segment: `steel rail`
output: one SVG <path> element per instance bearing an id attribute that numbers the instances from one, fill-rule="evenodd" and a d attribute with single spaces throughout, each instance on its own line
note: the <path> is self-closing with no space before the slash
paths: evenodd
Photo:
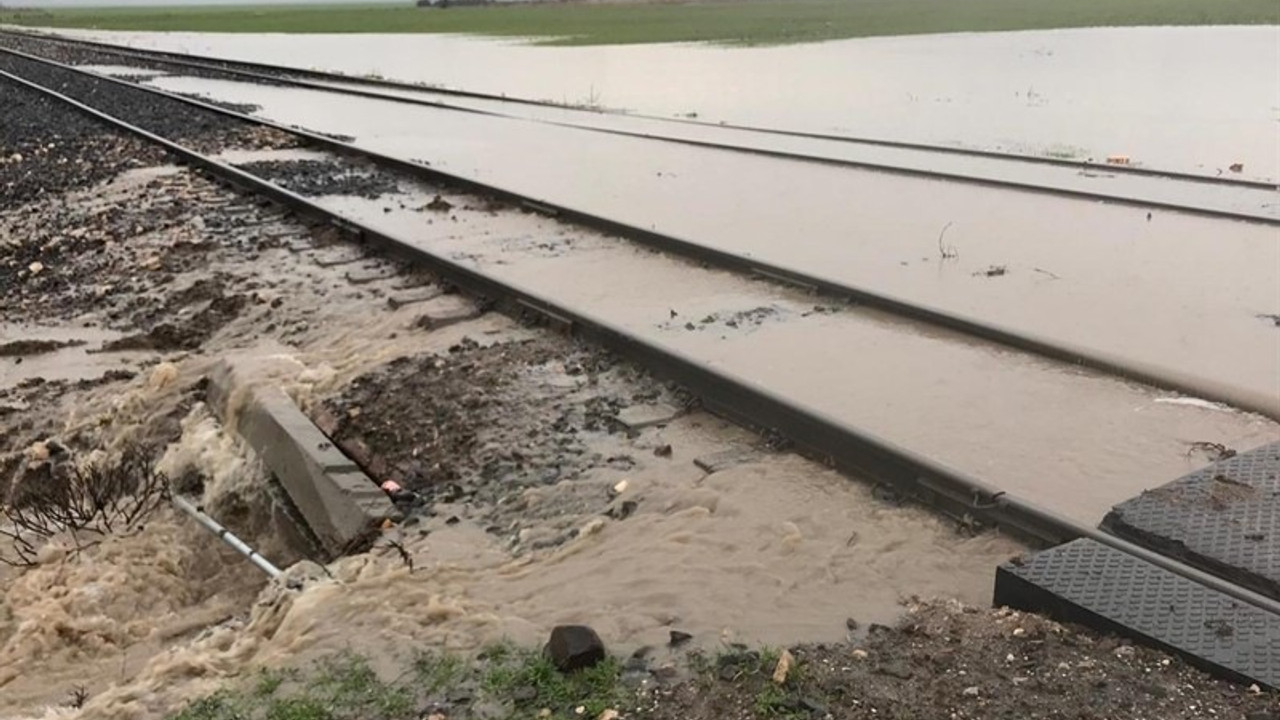
<path id="1" fill-rule="evenodd" d="M 1263 190 L 1280 190 L 1277 183 L 1165 170 L 900 141 L 778 129 L 729 123 L 723 124 L 645 114 L 600 110 L 587 111 L 560 104 L 468 91 L 433 88 L 385 79 L 376 79 L 246 61 L 228 60 L 154 50 L 141 50 L 107 43 L 0 29 L 0 34 L 47 42 L 86 46 L 114 55 L 239 76 L 258 82 L 270 82 L 317 90 L 566 127 L 602 133 L 655 140 L 797 160 L 983 184 L 1203 214 L 1255 222 L 1280 223 L 1280 218 L 1244 213 L 1226 212 L 1114 195 L 1057 189 L 1050 185 L 986 179 L 960 173 L 927 172 L 884 163 L 850 160 L 790 151 L 772 150 L 724 143 L 677 138 L 657 134 L 587 126 L 575 123 L 532 118 L 417 98 L 334 86 L 330 83 L 355 84 L 497 102 L 501 102 L 702 127 L 956 155 L 1018 163 L 1045 165 L 1085 171 L 1089 170 Z M 307 82 L 299 77 L 315 78 L 326 82 Z"/>
<path id="2" fill-rule="evenodd" d="M 1039 544 L 1054 545 L 1086 536 L 1266 611 L 1280 615 L 1280 602 L 1065 517 L 993 487 L 983 481 L 804 406 L 759 385 L 712 368 L 708 363 L 659 345 L 578 309 L 564 306 L 510 282 L 503 281 L 327 209 L 285 188 L 202 154 L 58 92 L 1 70 L 0 77 L 47 95 L 105 123 L 160 146 L 183 161 L 245 192 L 260 195 L 306 218 L 332 225 L 357 242 L 406 262 L 428 268 L 445 281 L 511 316 L 558 326 L 574 336 L 595 343 L 692 392 L 708 410 L 748 428 L 772 431 L 793 442 L 798 451 L 846 474 L 885 483 L 908 498 L 980 527 L 1000 529 Z"/>
<path id="3" fill-rule="evenodd" d="M 320 134 L 249 115 L 164 90 L 143 86 L 19 51 L 0 47 L 1 52 L 105 82 L 163 97 L 252 124 L 282 131 L 334 152 L 363 159 L 416 177 L 492 196 L 559 219 L 711 265 L 811 291 L 838 300 L 851 302 L 1038 356 L 1190 396 L 1218 402 L 1280 421 L 1280 397 L 1254 393 L 1231 385 L 1162 368 L 989 323 L 972 320 L 941 309 L 917 304 L 884 294 L 656 232 L 454 174 L 408 160 L 369 150 Z"/>

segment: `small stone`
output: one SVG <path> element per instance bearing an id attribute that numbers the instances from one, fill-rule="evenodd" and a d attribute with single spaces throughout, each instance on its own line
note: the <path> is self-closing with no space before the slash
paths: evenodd
<path id="1" fill-rule="evenodd" d="M 33 276 L 40 274 L 44 270 L 44 266 L 41 262 L 37 261 L 29 264 L 28 268 L 28 272 Z"/>
<path id="2" fill-rule="evenodd" d="M 1136 652 L 1133 646 L 1129 645 L 1121 645 L 1115 649 L 1114 653 L 1117 658 L 1132 658 Z"/>
<path id="3" fill-rule="evenodd" d="M 689 633 L 677 630 L 672 630 L 670 633 L 669 645 L 672 647 L 678 647 L 690 641 L 693 637 L 693 635 Z"/>
<path id="4" fill-rule="evenodd" d="M 859 628 L 859 624 L 857 620 L 853 618 L 847 618 L 845 623 L 847 630 L 851 631 L 855 631 Z"/>
<path id="5" fill-rule="evenodd" d="M 591 627 L 576 625 L 554 627 L 545 649 L 547 655 L 561 672 L 569 672 L 593 666 L 605 659 L 605 647 L 597 633 Z"/>
<path id="6" fill-rule="evenodd" d="M 574 710 L 575 714 L 580 715 L 585 714 L 586 710 L 585 706 L 577 706 Z"/>
<path id="7" fill-rule="evenodd" d="M 969 697 L 976 697 L 980 695 L 980 691 L 978 686 L 969 686 L 962 691 L 962 695 Z"/>
<path id="8" fill-rule="evenodd" d="M 794 657 L 789 650 L 784 649 L 781 653 L 772 676 L 773 683 L 780 685 L 785 684 L 787 678 L 794 663 Z"/>
<path id="9" fill-rule="evenodd" d="M 605 709 L 597 718 L 597 720 L 617 720 L 620 716 L 619 710 L 611 709 Z"/>
<path id="10" fill-rule="evenodd" d="M 1008 653 L 1005 659 L 1007 663 L 1012 663 L 1016 661 L 1016 658 L 1014 654 L 1010 653 Z"/>
<path id="11" fill-rule="evenodd" d="M 672 446 L 669 444 L 664 444 L 654 449 L 654 455 L 658 457 L 671 457 L 673 450 Z"/>
<path id="12" fill-rule="evenodd" d="M 1258 684 L 1254 683 L 1249 686 L 1248 691 L 1250 694 L 1257 695 L 1261 694 L 1261 689 Z"/>
<path id="13" fill-rule="evenodd" d="M 614 495 L 621 495 L 627 490 L 629 485 L 629 480 L 623 479 L 613 486 L 612 491 Z"/>
<path id="14" fill-rule="evenodd" d="M 552 711 L 548 708 L 542 708 L 538 714 L 538 718 L 548 718 L 552 716 Z"/>
<path id="15" fill-rule="evenodd" d="M 865 659 L 869 656 L 868 652 L 862 649 L 854 649 L 851 654 L 854 658 L 860 660 Z"/>
<path id="16" fill-rule="evenodd" d="M 1019 627 L 1014 629 L 1012 633 L 1014 637 L 1021 637 L 1025 636 L 1026 632 L 1024 628 Z"/>

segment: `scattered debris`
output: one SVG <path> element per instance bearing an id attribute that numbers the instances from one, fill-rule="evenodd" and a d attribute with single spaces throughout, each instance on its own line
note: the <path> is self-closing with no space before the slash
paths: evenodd
<path id="1" fill-rule="evenodd" d="M 1215 462 L 1233 457 L 1237 454 L 1237 451 L 1221 443 L 1205 441 L 1195 441 L 1186 443 L 1189 446 L 1185 456 L 1189 457 L 1196 452 L 1200 452 L 1206 455 L 1211 462 Z"/>
<path id="2" fill-rule="evenodd" d="M 453 209 L 453 204 L 444 199 L 441 195 L 436 194 L 432 200 L 423 207 L 434 212 L 447 212 Z"/>
<path id="3" fill-rule="evenodd" d="M 1008 272 L 1007 266 L 1001 265 L 990 265 L 987 269 L 976 272 L 972 274 L 977 277 L 998 277 L 1006 275 Z"/>

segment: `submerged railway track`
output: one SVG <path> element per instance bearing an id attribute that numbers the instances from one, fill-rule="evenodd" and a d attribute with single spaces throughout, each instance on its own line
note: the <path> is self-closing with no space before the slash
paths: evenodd
<path id="1" fill-rule="evenodd" d="M 246 114 L 231 108 L 62 64 L 39 55 L 0 46 L 0 52 L 59 67 L 120 87 L 128 87 L 247 122 L 293 133 L 312 146 L 367 159 L 380 166 L 431 181 L 439 181 L 495 197 L 666 252 L 729 270 L 784 283 L 838 300 L 852 302 L 1032 354 L 1160 388 L 1224 404 L 1280 420 L 1280 395 L 1260 393 L 1229 383 L 1146 362 L 1131 357 L 969 315 L 758 258 L 751 253 L 731 251 L 542 198 L 454 172 L 444 171 L 430 164 L 364 148 L 321 134 Z M 176 58 L 170 53 L 136 53 L 96 42 L 38 39 L 33 42 L 87 47 L 126 59 L 146 61 L 261 82 L 303 86 L 321 90 L 435 106 L 439 104 L 367 90 L 334 87 L 329 84 L 297 79 L 296 75 L 338 77 L 314 72 L 285 73 L 283 68 Z M 1276 186 L 1239 180 L 1186 175 L 1190 182 L 1277 192 Z M 1020 156 L 1004 156 L 1021 163 L 1055 165 L 1064 161 Z M 1124 172 L 1176 180 L 1178 175 L 1128 167 Z M 488 111 L 444 105 L 447 109 L 484 114 Z M 400 86 L 386 81 L 369 81 L 372 86 Z M 949 179 L 984 183 L 981 179 L 943 176 Z M 1260 218 L 1226 214 L 1238 220 L 1256 221 Z M 1196 212 L 1195 208 L 1173 205 L 1176 210 Z M 33 35 L 18 34 L 25 41 L 33 41 Z M 1097 200 L 1115 199 L 1090 195 Z"/>

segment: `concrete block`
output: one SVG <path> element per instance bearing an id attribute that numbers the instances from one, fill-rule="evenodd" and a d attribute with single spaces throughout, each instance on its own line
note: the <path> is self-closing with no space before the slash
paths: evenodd
<path id="1" fill-rule="evenodd" d="M 399 516 L 393 504 L 368 476 L 321 432 L 281 389 L 270 384 L 269 373 L 251 359 L 222 360 L 209 374 L 209 399 L 226 423 L 242 437 L 275 476 L 326 552 L 334 557 L 365 546 L 375 536 L 383 520 Z"/>

